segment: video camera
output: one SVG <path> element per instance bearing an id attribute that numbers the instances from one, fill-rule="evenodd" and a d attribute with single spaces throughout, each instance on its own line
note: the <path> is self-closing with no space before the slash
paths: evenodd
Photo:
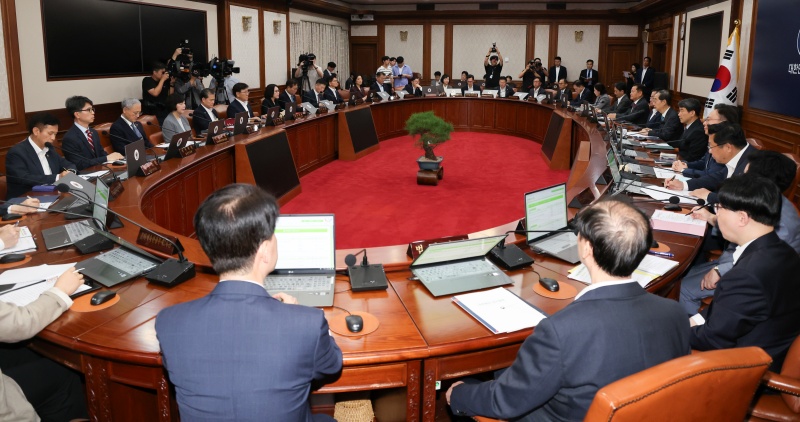
<path id="1" fill-rule="evenodd" d="M 179 43 L 179 47 L 182 51 L 175 60 L 169 61 L 166 71 L 171 77 L 175 77 L 184 81 L 188 81 L 193 73 L 194 64 L 192 59 L 193 53 L 189 45 L 189 40 L 181 40 Z"/>
<path id="2" fill-rule="evenodd" d="M 240 73 L 240 67 L 234 67 L 236 61 L 227 59 L 222 59 L 215 57 L 208 63 L 208 71 L 207 75 L 211 76 L 218 81 L 222 81 L 225 77 L 230 75 L 234 73 Z"/>
<path id="3" fill-rule="evenodd" d="M 314 65 L 313 61 L 316 59 L 316 55 L 312 53 L 307 53 L 305 54 L 301 54 L 299 58 L 300 66 L 303 72 L 307 72 L 310 67 L 314 66 Z"/>
<path id="4" fill-rule="evenodd" d="M 496 46 L 496 42 L 493 42 L 492 45 L 491 52 L 492 52 L 496 53 L 497 51 Z"/>

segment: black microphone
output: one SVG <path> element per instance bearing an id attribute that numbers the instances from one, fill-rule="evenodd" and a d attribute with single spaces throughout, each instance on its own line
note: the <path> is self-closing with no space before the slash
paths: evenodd
<path id="1" fill-rule="evenodd" d="M 101 163 L 97 164 L 107 169 L 112 176 L 113 180 L 110 187 L 115 187 L 111 190 L 117 194 L 109 198 L 110 201 L 117 198 L 118 194 L 125 190 L 121 180 L 118 176 L 106 163 Z M 45 146 L 53 148 L 58 149 L 64 154 L 63 148 L 57 147 L 48 141 Z M 73 154 L 80 158 L 88 160 L 90 158 L 77 154 Z M 117 183 L 120 186 L 116 187 Z"/>
<path id="2" fill-rule="evenodd" d="M 376 290 L 384 290 L 388 288 L 388 281 L 382 264 L 374 264 L 370 265 L 368 262 L 366 249 L 363 249 L 355 254 L 348 254 L 345 258 L 345 262 L 348 268 L 347 269 L 351 284 L 351 288 L 353 292 Z M 356 255 L 364 254 L 360 267 L 356 265 Z"/>
<path id="3" fill-rule="evenodd" d="M 659 203 L 670 202 L 664 206 L 664 210 L 671 211 L 679 211 L 682 209 L 679 204 L 680 204 L 680 198 L 677 196 L 672 196 L 665 200 L 656 200 L 658 199 L 650 200 L 631 200 L 631 204 L 652 203 Z"/>
<path id="4" fill-rule="evenodd" d="M 501 265 L 508 270 L 515 270 L 533 264 L 534 260 L 513 243 L 508 245 L 505 244 L 505 237 L 490 251 L 489 255 L 497 263 Z M 574 233 L 573 230 L 562 229 L 560 230 L 513 230 L 505 232 L 505 236 L 512 233 L 518 234 L 529 233 Z"/>
<path id="5" fill-rule="evenodd" d="M 133 224 L 141 229 L 146 231 L 166 241 L 174 247 L 177 252 L 179 259 L 169 258 L 149 272 L 145 277 L 148 281 L 168 287 L 172 287 L 188 280 L 195 276 L 195 266 L 193 262 L 188 261 L 182 253 L 181 248 L 174 242 L 168 238 L 120 214 L 114 212 L 108 208 L 91 200 L 92 204 L 104 209 L 108 212 Z M 67 185 L 62 183 L 58 186 L 64 186 L 68 189 L 71 189 Z"/>

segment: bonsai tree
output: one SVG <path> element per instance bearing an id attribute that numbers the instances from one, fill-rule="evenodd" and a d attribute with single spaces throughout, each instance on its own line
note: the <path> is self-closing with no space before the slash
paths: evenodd
<path id="1" fill-rule="evenodd" d="M 411 137 L 419 136 L 415 142 L 415 145 L 423 149 L 425 158 L 432 161 L 438 161 L 434 153 L 434 148 L 450 139 L 450 134 L 454 130 L 452 125 L 439 117 L 435 115 L 433 111 L 426 111 L 428 112 L 415 113 L 410 116 L 406 122 L 405 129 Z"/>

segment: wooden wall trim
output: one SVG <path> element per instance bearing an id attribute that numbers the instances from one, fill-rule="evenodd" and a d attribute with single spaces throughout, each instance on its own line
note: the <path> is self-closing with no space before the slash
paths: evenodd
<path id="1" fill-rule="evenodd" d="M 453 56 L 452 52 L 453 48 L 453 26 L 450 22 L 445 25 L 444 44 L 445 42 L 444 51 L 444 66 L 445 70 L 442 72 L 449 74 L 452 81 L 458 80 L 460 76 L 454 74 L 453 69 Z"/>
<path id="2" fill-rule="evenodd" d="M 542 62 L 545 63 L 549 66 L 553 66 L 553 57 L 559 56 L 558 49 L 558 24 L 550 24 L 549 43 L 549 58 L 542 58 Z"/>
<path id="3" fill-rule="evenodd" d="M 4 30 L 4 43 L 6 66 L 2 77 L 6 77 L 8 82 L 10 117 L 5 119 L 0 120 L 0 130 L 4 133 L 8 131 L 20 130 L 25 131 L 25 114 L 23 84 L 21 73 L 20 56 L 15 0 L 5 0 L 0 3 L 0 12 Z"/>
<path id="4" fill-rule="evenodd" d="M 599 46 L 598 57 L 593 59 L 596 65 L 595 70 L 599 72 L 600 75 L 605 75 L 606 81 L 610 81 L 609 76 L 612 76 L 613 71 L 609 69 L 607 46 L 609 38 L 608 35 L 608 24 L 601 24 L 600 31 Z M 613 91 L 610 86 L 606 86 L 607 92 L 612 93 Z"/>
<path id="5" fill-rule="evenodd" d="M 382 22 L 377 25 L 377 37 L 378 41 L 377 43 L 378 57 L 378 61 L 382 56 L 387 55 L 386 51 L 385 32 L 385 26 Z M 376 70 L 380 66 L 382 66 L 382 62 L 379 66 L 376 66 Z"/>
<path id="6" fill-rule="evenodd" d="M 431 32 L 432 30 L 430 24 L 426 23 L 423 27 L 423 61 L 422 65 L 423 69 L 420 73 L 422 81 L 420 81 L 423 86 L 428 84 L 426 82 L 422 82 L 433 79 L 433 74 L 428 74 L 431 70 L 431 42 L 432 36 Z"/>
<path id="7" fill-rule="evenodd" d="M 259 52 L 259 76 L 260 86 L 266 88 L 266 79 L 265 70 L 266 66 L 265 51 L 265 45 L 264 16 L 263 9 L 259 8 L 258 10 Z M 288 64 L 292 62 L 287 62 L 287 65 L 292 66 Z"/>
<path id="8" fill-rule="evenodd" d="M 526 54 L 522 66 L 527 66 L 528 61 L 533 59 L 535 56 L 535 23 L 528 23 L 527 28 Z M 512 72 L 512 76 L 514 76 L 514 79 L 519 79 L 515 77 L 518 73 Z"/>

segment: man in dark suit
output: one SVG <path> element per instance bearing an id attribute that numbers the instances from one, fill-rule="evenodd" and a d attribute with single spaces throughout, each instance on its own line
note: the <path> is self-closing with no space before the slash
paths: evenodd
<path id="1" fill-rule="evenodd" d="M 534 97 L 535 98 L 539 96 L 540 95 L 546 95 L 547 93 L 544 86 L 542 86 L 543 84 L 540 77 L 534 77 L 532 87 L 529 92 L 529 95 Z"/>
<path id="2" fill-rule="evenodd" d="M 499 83 L 498 92 L 498 98 L 506 98 L 514 96 L 514 91 L 512 87 L 508 85 L 506 78 L 501 78 L 498 83 Z"/>
<path id="3" fill-rule="evenodd" d="M 632 103 L 626 92 L 626 84 L 623 82 L 617 82 L 614 86 L 614 93 L 617 100 L 613 107 L 612 111 L 617 114 L 626 114 L 631 111 Z"/>
<path id="4" fill-rule="evenodd" d="M 204 89 L 201 93 L 200 105 L 193 111 L 192 118 L 192 123 L 195 129 L 195 133 L 199 136 L 203 131 L 207 131 L 210 123 L 219 120 L 219 116 L 217 112 L 213 107 L 216 99 L 214 90 L 209 89 Z"/>
<path id="5" fill-rule="evenodd" d="M 28 123 L 29 137 L 8 150 L 6 157 L 7 187 L 7 199 L 18 197 L 31 190 L 32 186 L 53 184 L 68 172 L 77 172 L 75 165 L 62 157 L 52 148 L 46 145 L 52 143 L 58 130 L 58 119 L 47 113 L 41 113 L 32 117 Z"/>
<path id="6" fill-rule="evenodd" d="M 582 210 L 576 219 L 578 233 L 578 250 L 581 261 L 588 269 L 592 283 L 581 291 L 567 307 L 540 322 L 535 331 L 522 345 L 513 364 L 493 381 L 481 383 L 454 383 L 445 395 L 454 414 L 528 421 L 539 420 L 582 420 L 598 389 L 619 379 L 689 353 L 688 322 L 682 308 L 675 302 L 648 293 L 630 276 L 649 250 L 652 234 L 647 216 L 630 205 L 613 199 L 598 202 Z"/>
<path id="7" fill-rule="evenodd" d="M 141 114 L 141 105 L 138 99 L 130 98 L 126 98 L 121 102 L 122 110 L 122 115 L 112 125 L 109 131 L 112 145 L 115 151 L 124 155 L 126 145 L 143 138 L 146 149 L 154 147 L 147 137 L 141 123 L 136 120 Z"/>
<path id="8" fill-rule="evenodd" d="M 385 92 L 391 94 L 386 88 L 385 79 L 386 81 L 386 75 L 379 71 L 376 75 L 376 79 L 370 87 L 370 95 L 379 92 Z"/>
<path id="9" fill-rule="evenodd" d="M 423 97 L 422 87 L 420 85 L 420 78 L 414 74 L 412 77 L 408 78 L 408 83 L 403 89 L 406 93 L 407 96 L 412 97 Z"/>
<path id="10" fill-rule="evenodd" d="M 682 135 L 684 130 L 677 112 L 670 107 L 671 95 L 667 90 L 661 90 L 654 93 L 654 108 L 657 113 L 656 116 L 660 116 L 660 123 L 654 128 L 649 127 L 642 130 L 642 132 L 648 135 L 657 137 L 664 141 L 669 142 L 677 141 Z"/>
<path id="11" fill-rule="evenodd" d="M 74 124 L 67 130 L 62 141 L 62 149 L 66 159 L 75 164 L 78 170 L 82 170 L 88 167 L 123 159 L 123 155 L 116 152 L 107 155 L 101 144 L 99 134 L 93 129 L 89 127 L 95 120 L 95 111 L 92 101 L 86 97 L 80 96 L 68 97 L 65 103 L 68 113 L 74 117 Z"/>
<path id="12" fill-rule="evenodd" d="M 481 88 L 473 82 L 475 81 L 474 75 L 470 74 L 467 77 L 467 83 L 461 88 L 462 94 L 463 95 L 466 93 L 476 93 L 480 94 Z"/>
<path id="13" fill-rule="evenodd" d="M 281 293 L 271 296 L 263 286 L 264 279 L 275 267 L 277 260 L 277 241 L 274 231 L 279 211 L 275 199 L 260 188 L 252 185 L 231 184 L 213 193 L 201 204 L 194 219 L 197 236 L 221 281 L 210 294 L 202 298 L 163 309 L 156 317 L 155 328 L 163 356 L 163 363 L 175 388 L 181 417 L 186 420 L 248 421 L 262 420 L 291 421 L 333 420 L 328 417 L 312 415 L 308 400 L 312 381 L 339 373 L 342 367 L 342 354 L 329 332 L 322 310 L 298 305 L 294 297 Z"/>
<path id="14" fill-rule="evenodd" d="M 558 86 L 557 97 L 559 101 L 563 101 L 568 103 L 572 101 L 572 91 L 570 90 L 566 79 L 559 79 L 558 82 Z"/>
<path id="15" fill-rule="evenodd" d="M 654 77 L 655 71 L 650 67 L 651 59 L 650 57 L 645 57 L 643 61 L 643 66 L 640 72 L 637 72 L 634 79 L 635 83 L 642 85 L 643 90 L 645 98 L 648 98 L 653 89 L 654 81 Z"/>
<path id="16" fill-rule="evenodd" d="M 599 79 L 599 75 L 597 71 L 593 69 L 594 62 L 591 59 L 586 61 L 586 69 L 582 70 L 579 76 L 579 80 L 583 82 L 585 86 L 592 90 Z"/>
<path id="17" fill-rule="evenodd" d="M 236 114 L 247 111 L 249 118 L 255 117 L 249 103 L 249 87 L 247 84 L 239 82 L 233 86 L 232 90 L 234 97 L 227 109 L 227 117 L 234 118 Z"/>
<path id="18" fill-rule="evenodd" d="M 797 276 L 800 272 L 800 255 L 776 235 L 774 228 L 780 220 L 781 208 L 781 193 L 776 185 L 766 178 L 743 175 L 728 179 L 719 189 L 719 201 L 716 206 L 717 224 L 724 238 L 738 246 L 733 254 L 733 267 L 719 279 L 715 290 L 713 303 L 705 310 L 692 318 L 691 346 L 695 349 L 703 351 L 739 347 L 758 346 L 765 350 L 773 359 L 771 369 L 776 372 L 781 368 L 788 349 L 800 332 L 800 285 L 797 281 Z"/>
<path id="19" fill-rule="evenodd" d="M 593 105 L 596 99 L 593 90 L 587 87 L 584 83 L 578 80 L 573 83 L 575 94 L 575 98 L 572 102 L 572 105 L 577 107 L 577 106 L 581 105 L 583 101 L 586 101 Z"/>
<path id="20" fill-rule="evenodd" d="M 631 111 L 625 114 L 615 113 L 611 113 L 607 116 L 613 120 L 624 120 L 637 125 L 643 125 L 647 122 L 649 109 L 647 101 L 643 99 L 643 94 L 641 85 L 636 84 L 631 88 L 630 97 L 633 102 L 632 103 Z"/>
<path id="21" fill-rule="evenodd" d="M 557 55 L 554 59 L 554 66 L 550 67 L 548 76 L 548 80 L 553 86 L 553 88 L 560 88 L 560 79 L 568 80 L 567 69 L 566 67 L 561 66 L 561 57 Z"/>
<path id="22" fill-rule="evenodd" d="M 304 92 L 303 97 L 303 103 L 308 103 L 312 105 L 316 108 L 319 108 L 319 101 L 324 99 L 324 92 L 326 85 L 326 81 L 320 77 L 316 82 L 313 90 Z"/>
<path id="23" fill-rule="evenodd" d="M 706 149 L 704 156 L 699 159 L 694 161 L 681 161 L 677 160 L 673 162 L 672 169 L 681 172 L 684 176 L 692 178 L 699 178 L 714 173 L 727 171 L 725 165 L 716 162 L 711 155 L 711 150 Z M 733 106 L 725 104 L 717 104 L 709 114 L 707 118 L 702 121 L 702 125 L 706 137 L 720 128 L 719 123 L 723 122 L 738 123 L 739 119 L 738 110 Z"/>
<path id="24" fill-rule="evenodd" d="M 282 110 L 286 110 L 286 103 L 296 103 L 296 96 L 298 88 L 298 83 L 294 80 L 288 80 L 286 83 L 286 87 L 284 91 L 280 93 L 278 102 L 281 106 Z"/>
<path id="25" fill-rule="evenodd" d="M 334 104 L 339 104 L 343 102 L 343 98 L 341 96 L 338 91 L 339 87 L 339 82 L 337 76 L 334 74 L 333 76 L 328 78 L 328 87 L 324 90 L 323 99 L 330 101 Z"/>
<path id="26" fill-rule="evenodd" d="M 668 144 L 679 149 L 680 156 L 685 160 L 691 162 L 701 159 L 707 151 L 708 143 L 708 138 L 704 131 L 702 123 L 698 117 L 701 111 L 701 106 L 699 101 L 693 98 L 687 98 L 678 103 L 679 110 L 678 115 L 681 124 L 685 128 L 680 138 L 675 141 L 668 142 Z"/>

